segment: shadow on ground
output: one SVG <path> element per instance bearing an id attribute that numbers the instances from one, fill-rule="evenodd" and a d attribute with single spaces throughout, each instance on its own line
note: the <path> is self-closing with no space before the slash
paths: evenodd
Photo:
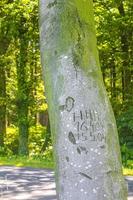
<path id="1" fill-rule="evenodd" d="M 41 169 L 25 168 L 18 167 L 0 166 L 0 199 L 3 200 L 56 200 L 55 183 L 54 176 L 54 172 L 50 170 L 45 169 Z M 126 178 L 128 182 L 129 192 L 129 196 L 128 200 L 133 200 L 133 177 L 126 177 Z"/>
<path id="2" fill-rule="evenodd" d="M 5 200 L 18 200 L 16 199 L 23 200 L 56 200 L 55 184 L 54 179 L 54 173 L 53 171 L 40 169 L 24 168 L 12 167 L 2 166 L 4 167 L 0 167 L 0 199 Z"/>

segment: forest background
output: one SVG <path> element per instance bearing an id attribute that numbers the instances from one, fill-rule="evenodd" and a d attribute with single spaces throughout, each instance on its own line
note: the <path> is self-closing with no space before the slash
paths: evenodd
<path id="1" fill-rule="evenodd" d="M 27 157 L 31 160 L 35 160 L 44 164 L 42 166 L 53 166 L 52 146 L 49 119 L 48 116 L 48 108 L 45 96 L 45 89 L 42 78 L 42 72 L 40 60 L 39 39 L 39 21 L 38 0 L 1 0 L 0 3 L 0 160 L 0 164 L 4 163 L 9 163 L 9 160 L 16 160 L 21 157 L 21 161 Z M 115 114 L 119 135 L 123 165 L 129 168 L 133 168 L 133 4 L 131 0 L 94 0 L 94 9 L 96 29 L 98 47 L 103 78 L 106 88 L 109 97 Z"/>

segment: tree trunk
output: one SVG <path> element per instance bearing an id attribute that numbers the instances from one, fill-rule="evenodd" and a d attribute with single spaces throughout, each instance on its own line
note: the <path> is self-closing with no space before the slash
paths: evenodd
<path id="1" fill-rule="evenodd" d="M 29 87 L 27 79 L 27 72 L 26 74 L 27 66 L 27 49 L 28 43 L 27 39 L 25 35 L 26 34 L 26 30 L 24 28 L 23 17 L 21 20 L 21 28 L 19 31 L 19 54 L 17 58 L 17 81 L 18 85 L 17 104 L 17 110 L 18 118 L 19 136 L 19 155 L 28 155 L 28 145 L 29 127 L 28 113 L 29 109 Z"/>
<path id="2" fill-rule="evenodd" d="M 122 25 L 121 30 L 121 42 L 122 58 L 122 66 L 121 68 L 122 90 L 123 101 L 127 101 L 128 102 L 130 98 L 129 98 L 130 96 L 130 92 L 132 91 L 130 91 L 132 87 L 131 86 L 131 71 L 129 61 L 129 51 L 128 34 L 127 30 L 124 23 L 124 28 Z M 125 14 L 124 6 L 122 1 L 121 1 L 118 6 L 118 9 L 119 13 L 123 18 L 126 17 Z M 132 94 L 131 97 L 132 99 Z"/>
<path id="3" fill-rule="evenodd" d="M 5 67 L 2 59 L 0 59 L 1 63 L 0 68 L 0 147 L 4 147 L 4 137 L 6 133 L 6 82 Z"/>
<path id="4" fill-rule="evenodd" d="M 51 132 L 50 127 L 49 116 L 47 111 L 46 111 L 41 114 L 43 114 L 41 119 L 39 116 L 39 120 L 41 125 L 46 126 L 46 131 L 45 140 L 41 149 L 41 153 L 44 153 L 51 142 Z"/>
<path id="5" fill-rule="evenodd" d="M 110 79 L 111 93 L 111 98 L 112 100 L 116 100 L 116 70 L 115 61 L 113 57 L 110 64 Z"/>
<path id="6" fill-rule="evenodd" d="M 40 5 L 40 21 L 41 43 L 42 65 L 43 65 L 46 91 L 48 102 L 51 127 L 55 152 L 56 166 L 56 174 L 57 196 L 58 200 L 105 200 L 126 200 L 126 189 L 122 173 L 118 136 L 114 116 L 103 85 L 96 44 L 96 37 L 94 23 L 92 1 L 72 0 L 58 0 L 60 1 L 41 0 Z"/>
<path id="7" fill-rule="evenodd" d="M 5 28 L 1 27 L 0 38 L 0 147 L 4 147 L 4 137 L 6 133 L 6 120 L 7 116 L 6 109 L 6 64 L 5 55 L 8 49 L 10 43 L 7 32 L 9 31 L 5 32 L 3 31 L 4 29 Z M 2 22 L 1 24 L 3 24 Z M 1 17 L 2 19 L 2 16 Z"/>

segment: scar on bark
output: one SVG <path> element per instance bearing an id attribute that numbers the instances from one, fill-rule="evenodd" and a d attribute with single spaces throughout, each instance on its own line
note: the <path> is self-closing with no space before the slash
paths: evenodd
<path id="1" fill-rule="evenodd" d="M 101 146 L 99 147 L 103 149 L 105 148 L 105 145 L 103 145 Z"/>
<path id="2" fill-rule="evenodd" d="M 66 159 L 68 163 L 69 161 L 69 157 L 67 155 Z"/>
<path id="3" fill-rule="evenodd" d="M 76 66 L 74 64 L 74 68 L 76 75 L 76 80 L 78 77 L 78 71 Z"/>
<path id="4" fill-rule="evenodd" d="M 54 1 L 48 4 L 47 7 L 47 8 L 51 8 L 57 4 L 57 0 L 54 0 Z"/>
<path id="5" fill-rule="evenodd" d="M 60 105 L 59 108 L 61 111 L 65 110 L 65 105 Z"/>
<path id="6" fill-rule="evenodd" d="M 83 176 L 91 180 L 92 180 L 92 178 L 86 174 L 81 172 L 79 173 L 82 177 Z"/>
<path id="7" fill-rule="evenodd" d="M 74 108 L 74 104 L 75 102 L 74 98 L 73 98 L 69 96 L 69 97 L 66 98 L 65 105 L 61 105 L 60 104 L 59 109 L 63 111 L 63 110 L 67 110 L 69 112 Z"/>
<path id="8" fill-rule="evenodd" d="M 87 154 L 88 152 L 86 148 L 86 147 L 79 146 L 81 147 L 77 147 L 77 151 L 80 155 L 83 151 L 84 152 Z"/>
<path id="9" fill-rule="evenodd" d="M 80 155 L 81 153 L 81 151 L 79 147 L 78 146 L 77 151 Z"/>
<path id="10" fill-rule="evenodd" d="M 73 133 L 71 132 L 70 131 L 68 137 L 70 142 L 75 145 L 76 144 L 76 140 Z"/>

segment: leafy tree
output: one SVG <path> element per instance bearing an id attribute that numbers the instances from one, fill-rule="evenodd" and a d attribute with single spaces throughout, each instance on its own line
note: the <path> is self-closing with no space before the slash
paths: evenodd
<path id="1" fill-rule="evenodd" d="M 8 21 L 8 16 L 6 16 L 6 10 L 3 9 L 3 4 L 4 6 L 5 1 L 1 1 L 0 6 L 0 40 L 0 146 L 3 147 L 4 145 L 4 137 L 6 133 L 6 66 L 7 62 L 5 58 L 4 60 L 4 56 L 6 59 L 6 53 L 8 49 L 10 43 L 10 39 L 8 35 L 9 27 Z"/>
<path id="2" fill-rule="evenodd" d="M 133 26 L 132 25 L 132 5 L 131 1 L 127 0 L 117 1 L 101 1 L 96 0 L 94 4 L 95 8 L 95 20 L 97 28 L 98 47 L 99 49 L 102 70 L 103 74 L 104 82 L 114 110 L 116 118 L 117 118 L 117 122 L 122 149 L 126 144 L 126 148 L 129 148 L 128 144 L 125 139 L 129 137 L 132 142 L 133 137 L 131 129 L 127 129 L 128 131 L 124 131 L 121 127 L 125 126 L 124 120 L 127 122 L 126 126 L 128 126 L 130 116 L 127 121 L 128 112 L 132 112 L 133 94 L 133 81 L 132 83 L 133 60 L 131 55 L 133 54 L 132 33 Z M 125 116 L 123 121 L 123 114 Z M 123 122 L 123 124 L 118 122 Z"/>
<path id="3" fill-rule="evenodd" d="M 133 52 L 132 45 L 132 22 L 131 17 L 132 19 L 132 5 L 129 0 L 115 1 L 110 1 L 99 1 L 95 1 L 95 19 L 97 27 L 97 32 L 98 44 L 100 55 L 102 65 L 102 69 L 104 80 L 108 93 L 109 93 L 114 110 L 116 115 L 120 114 L 119 111 L 126 107 L 126 108 L 132 104 L 132 74 L 133 67 L 132 52 Z"/>
<path id="4" fill-rule="evenodd" d="M 37 1 L 30 1 L 25 0 L 21 1 L 2 1 L 3 10 L 2 21 L 3 30 L 4 34 L 2 32 L 1 37 L 4 37 L 6 32 L 7 34 L 5 39 L 2 38 L 1 41 L 7 41 L 3 43 L 2 51 L 4 51 L 3 55 L 5 56 L 5 52 L 4 49 L 7 49 L 6 45 L 10 40 L 10 46 L 8 49 L 8 60 L 7 77 L 7 81 L 5 85 L 7 89 L 7 95 L 4 100 L 4 105 L 7 101 L 7 112 L 5 115 L 8 125 L 13 126 L 19 126 L 19 153 L 25 155 L 23 154 L 28 154 L 28 148 L 29 126 L 38 124 L 38 118 L 33 116 L 40 112 L 40 109 L 45 109 L 48 107 L 43 103 L 44 97 L 40 92 L 43 93 L 43 90 L 41 76 L 41 69 L 39 59 L 39 46 L 38 15 L 38 6 Z M 2 70 L 1 77 L 6 73 L 5 66 L 0 70 Z M 3 56 L 1 63 L 6 61 Z M 1 85 L 2 89 L 1 90 L 5 91 L 2 83 Z M 4 119 L 3 115 L 0 116 Z M 5 79 L 1 79 L 2 82 Z M 3 95 L 2 91 L 0 95 Z M 37 121 L 34 121 L 35 117 Z"/>

